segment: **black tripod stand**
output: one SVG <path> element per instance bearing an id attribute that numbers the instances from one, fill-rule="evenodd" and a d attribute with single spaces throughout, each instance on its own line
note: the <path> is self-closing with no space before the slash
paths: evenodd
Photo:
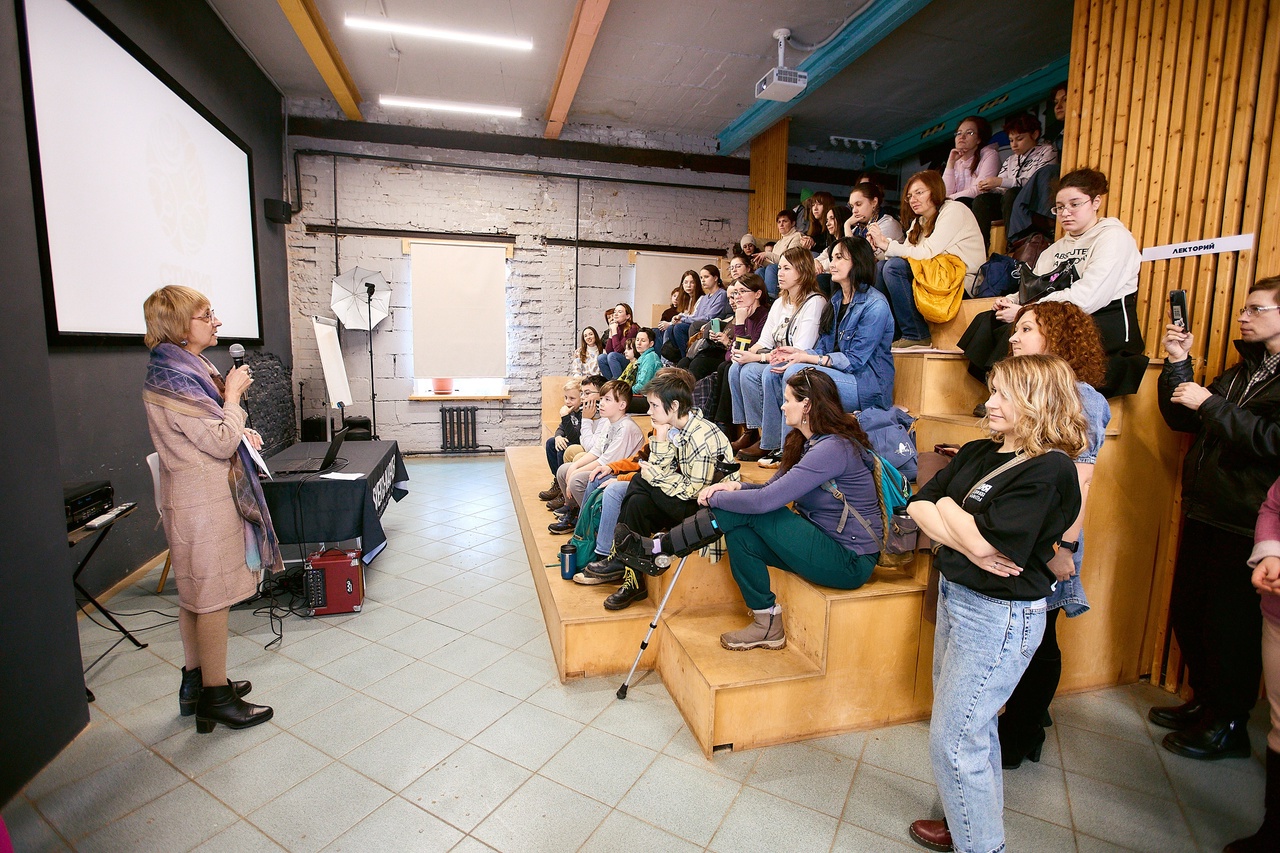
<path id="1" fill-rule="evenodd" d="M 376 381 L 374 367 L 374 359 L 373 342 L 374 324 L 372 320 L 372 298 L 375 291 L 375 283 L 366 280 L 365 284 L 366 290 L 368 330 L 368 349 L 370 369 L 371 417 L 371 438 L 375 441 L 379 440 L 376 416 Z"/>

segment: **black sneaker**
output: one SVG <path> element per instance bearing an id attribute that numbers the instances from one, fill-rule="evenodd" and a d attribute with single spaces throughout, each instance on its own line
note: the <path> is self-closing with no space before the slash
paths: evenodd
<path id="1" fill-rule="evenodd" d="M 622 586 L 616 591 L 605 599 L 604 604 L 605 609 L 612 611 L 625 609 L 635 602 L 647 598 L 647 591 L 644 577 L 628 566 L 624 572 L 624 581 Z"/>

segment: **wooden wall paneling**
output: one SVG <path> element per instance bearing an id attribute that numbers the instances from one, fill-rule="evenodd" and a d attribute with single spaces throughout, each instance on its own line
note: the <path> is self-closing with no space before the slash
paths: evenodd
<path id="1" fill-rule="evenodd" d="M 1107 215 L 1119 217 L 1127 225 L 1132 225 L 1124 205 L 1126 190 L 1134 183 L 1131 169 L 1126 161 L 1129 152 L 1138 146 L 1129 144 L 1136 136 L 1136 128 L 1131 120 L 1134 115 L 1141 113 L 1142 100 L 1135 97 L 1134 82 L 1136 71 L 1146 67 L 1139 62 L 1129 60 L 1137 54 L 1140 37 L 1138 26 L 1139 14 L 1144 4 L 1139 0 L 1128 0 L 1123 18 L 1117 14 L 1116 22 L 1123 29 L 1118 91 L 1112 125 L 1113 138 L 1107 168 L 1103 170 L 1112 185 L 1104 206 Z"/>
<path id="2" fill-rule="evenodd" d="M 1254 0 L 1259 20 L 1256 28 L 1252 18 L 1245 32 L 1245 64 L 1251 54 L 1260 58 L 1253 97 L 1241 96 L 1238 115 L 1245 127 L 1250 127 L 1247 155 L 1242 149 L 1244 178 L 1240 219 L 1233 233 L 1257 234 L 1254 251 L 1240 252 L 1235 257 L 1234 284 L 1221 321 L 1224 331 L 1216 342 L 1223 355 L 1210 365 L 1224 369 L 1238 361 L 1234 346 L 1229 345 L 1235 329 L 1235 318 L 1255 276 L 1280 272 L 1273 264 L 1270 269 L 1258 267 L 1258 255 L 1265 250 L 1266 240 L 1275 240 L 1274 222 L 1275 213 L 1265 217 L 1267 201 L 1280 199 L 1280 146 L 1275 145 L 1276 101 L 1280 94 L 1276 76 L 1280 73 L 1280 0 Z"/>
<path id="3" fill-rule="evenodd" d="M 1212 152 L 1212 156 L 1200 155 L 1196 181 L 1197 186 L 1203 186 L 1206 199 L 1201 233 L 1205 236 L 1221 236 L 1227 233 L 1224 229 L 1225 186 L 1233 134 L 1234 105 L 1239 85 L 1244 40 L 1243 35 L 1248 12 L 1247 5 L 1225 0 L 1218 0 L 1214 7 L 1215 37 L 1210 47 L 1211 71 L 1216 79 L 1206 86 L 1203 108 L 1205 112 L 1198 147 L 1200 152 Z M 1189 309 L 1192 313 L 1192 331 L 1197 338 L 1208 341 L 1211 337 L 1215 285 L 1220 258 L 1217 254 L 1201 257 L 1196 279 L 1188 286 Z"/>
<path id="4" fill-rule="evenodd" d="M 1150 77 L 1150 68 L 1163 60 L 1162 41 L 1158 36 L 1164 29 L 1168 11 L 1168 0 L 1156 0 L 1148 4 L 1150 14 L 1142 19 L 1146 26 L 1146 54 L 1139 54 L 1144 75 L 1135 79 L 1134 90 L 1141 92 L 1142 110 L 1133 112 L 1139 130 L 1130 137 L 1135 141 L 1134 166 L 1122 190 L 1132 216 L 1125 220 L 1141 247 L 1149 211 L 1144 182 L 1135 177 L 1150 175 L 1154 158 L 1156 113 L 1158 108 L 1158 87 L 1154 85 Z M 1139 297 L 1139 313 L 1141 318 L 1144 293 L 1140 282 Z M 1144 45 L 1139 42 L 1140 51 Z"/>
<path id="5" fill-rule="evenodd" d="M 777 238 L 776 214 L 786 206 L 786 192 L 787 152 L 790 118 L 784 118 L 772 127 L 752 140 L 750 148 L 750 167 L 749 186 L 754 192 L 749 198 L 748 223 L 752 233 L 761 244 Z"/>
<path id="6" fill-rule="evenodd" d="M 1176 86 L 1177 78 L 1176 70 L 1180 60 L 1180 45 L 1183 5 L 1181 0 L 1171 0 L 1168 6 L 1162 42 L 1163 51 L 1157 75 L 1154 79 L 1148 76 L 1148 85 L 1158 92 L 1152 139 L 1152 152 L 1150 170 L 1140 173 L 1147 177 L 1147 196 L 1148 214 L 1142 235 L 1135 235 L 1140 247 L 1160 245 L 1162 234 L 1167 233 L 1170 220 L 1165 214 L 1168 208 L 1162 206 L 1161 199 L 1163 187 L 1167 176 L 1167 159 L 1169 150 L 1170 118 L 1174 111 L 1174 101 L 1178 94 Z M 1150 319 L 1156 279 L 1164 274 L 1167 260 L 1144 264 L 1140 273 L 1138 314 L 1147 341 L 1158 340 L 1159 336 L 1152 334 Z"/>
<path id="7" fill-rule="evenodd" d="M 1083 165 L 1076 154 L 1080 149 L 1078 142 L 1084 92 L 1084 65 L 1087 39 L 1083 36 L 1087 32 L 1090 9 L 1090 0 L 1076 0 L 1073 15 L 1073 37 L 1071 41 L 1068 77 L 1068 90 L 1067 111 L 1065 120 L 1062 161 L 1064 171 Z"/>
<path id="8" fill-rule="evenodd" d="M 1193 26 L 1193 34 L 1189 42 L 1190 54 L 1185 63 L 1188 71 L 1185 107 L 1176 139 L 1170 143 L 1179 153 L 1179 160 L 1175 168 L 1176 180 L 1166 187 L 1177 201 L 1165 212 L 1174 219 L 1169 241 L 1182 242 L 1202 237 L 1206 198 L 1203 184 L 1196 181 L 1197 170 L 1203 170 L 1203 158 L 1198 155 L 1202 128 L 1211 128 L 1204 103 L 1207 96 L 1213 104 L 1217 98 L 1217 80 L 1210 80 L 1210 30 L 1214 20 L 1213 7 L 1217 0 L 1188 0 L 1189 21 L 1184 14 L 1184 22 Z M 1165 264 L 1168 274 L 1162 293 L 1152 291 L 1152 337 L 1150 351 L 1157 352 L 1165 318 L 1168 292 L 1175 289 L 1187 290 L 1193 294 L 1201 257 L 1194 256 Z"/>
<path id="9" fill-rule="evenodd" d="M 1113 0 L 1103 4 L 1102 14 L 1097 26 L 1098 44 L 1095 72 L 1098 82 L 1094 92 L 1093 107 L 1089 130 L 1089 151 L 1093 153 L 1093 160 L 1099 163 L 1102 159 L 1102 152 L 1108 148 L 1109 116 L 1107 112 L 1107 101 L 1109 94 L 1114 99 L 1117 82 L 1118 63 L 1113 63 L 1112 50 L 1113 31 L 1112 27 L 1116 6 L 1124 0 Z"/>
<path id="10" fill-rule="evenodd" d="M 1124 49 L 1127 40 L 1125 27 L 1128 6 L 1137 4 L 1141 0 L 1116 0 L 1112 5 L 1110 20 L 1103 22 L 1107 29 L 1100 47 L 1105 46 L 1108 59 L 1103 105 L 1099 115 L 1100 130 L 1097 141 L 1097 168 L 1110 177 L 1115 172 L 1112 168 L 1112 157 L 1117 138 L 1122 138 L 1124 131 L 1119 127 L 1127 115 L 1127 102 L 1122 107 L 1122 100 L 1127 101 L 1125 77 L 1132 77 L 1133 68 L 1131 63 L 1124 61 L 1128 54 Z M 1109 197 L 1103 199 L 1103 215 L 1115 215 L 1110 209 L 1111 203 Z"/>
<path id="11" fill-rule="evenodd" d="M 1080 122 L 1078 126 L 1079 154 L 1086 158 L 1093 157 L 1093 150 L 1090 144 L 1090 136 L 1093 126 L 1094 116 L 1098 109 L 1098 89 L 1101 84 L 1101 78 L 1098 72 L 1100 29 L 1098 23 L 1106 3 L 1099 0 L 1092 0 L 1089 11 L 1089 23 L 1082 34 L 1073 33 L 1073 42 L 1078 34 L 1084 37 L 1085 43 L 1082 94 L 1080 105 Z"/>

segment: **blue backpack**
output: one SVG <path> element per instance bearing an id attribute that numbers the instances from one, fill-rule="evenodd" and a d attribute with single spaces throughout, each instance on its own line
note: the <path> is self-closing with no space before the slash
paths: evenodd
<path id="1" fill-rule="evenodd" d="M 993 253 L 987 262 L 980 266 L 976 279 L 972 295 L 975 298 L 999 297 L 1015 292 L 1019 287 L 1019 279 L 1016 259 L 1002 254 Z"/>
<path id="2" fill-rule="evenodd" d="M 912 429 L 915 420 L 903 409 L 896 407 L 885 409 L 868 408 L 857 412 L 857 418 L 877 454 L 889 463 L 904 480 L 914 480 L 917 473 L 917 450 Z"/>

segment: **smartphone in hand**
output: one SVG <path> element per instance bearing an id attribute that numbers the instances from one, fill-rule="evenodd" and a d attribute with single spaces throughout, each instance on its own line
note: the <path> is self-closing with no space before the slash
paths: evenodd
<path id="1" fill-rule="evenodd" d="M 1168 297 L 1170 308 L 1171 323 L 1181 326 L 1184 331 L 1189 330 L 1189 318 L 1187 309 L 1186 292 L 1182 290 L 1171 290 Z"/>

